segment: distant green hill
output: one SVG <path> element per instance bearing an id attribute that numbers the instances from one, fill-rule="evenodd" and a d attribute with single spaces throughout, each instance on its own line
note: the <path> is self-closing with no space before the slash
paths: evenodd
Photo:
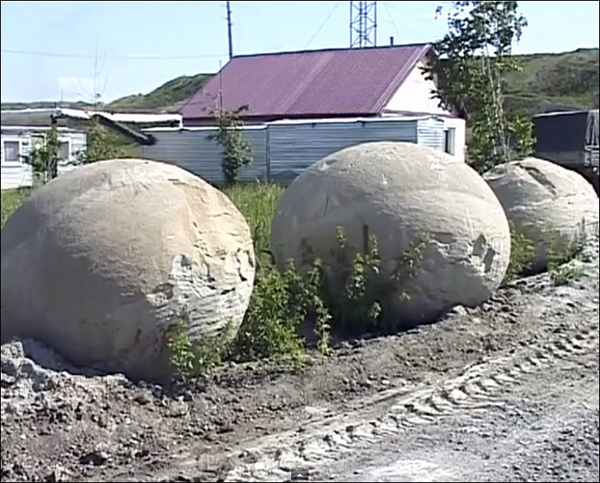
<path id="1" fill-rule="evenodd" d="M 514 73 L 507 77 L 508 88 L 505 95 L 505 105 L 509 113 L 522 112 L 530 115 L 557 110 L 569 110 L 599 108 L 599 49 L 594 49 L 579 49 L 573 52 L 554 54 L 535 54 L 518 57 L 522 66 L 522 71 Z"/>
<path id="2" fill-rule="evenodd" d="M 211 78 L 213 74 L 199 74 L 192 76 L 182 76 L 169 81 L 147 94 L 139 94 L 127 96 L 101 106 L 102 109 L 126 112 L 177 112 L 187 100 L 197 92 Z M 69 102 L 42 101 L 28 103 L 16 102 L 2 103 L 2 109 L 51 108 L 59 106 L 63 107 L 84 108 L 94 108 L 93 104 L 84 102 Z"/>
<path id="3" fill-rule="evenodd" d="M 521 72 L 511 74 L 507 79 L 508 87 L 505 97 L 507 112 L 521 112 L 531 115 L 547 111 L 597 108 L 599 103 L 599 49 L 579 49 L 575 51 L 557 54 L 538 54 L 518 56 L 523 68 Z M 101 108 L 119 111 L 148 112 L 175 112 L 211 78 L 212 74 L 200 74 L 193 76 L 182 76 L 171 80 L 149 93 L 127 96 L 109 103 Z M 55 107 L 57 102 L 36 102 L 34 103 L 2 103 L 2 109 L 16 109 L 40 107 Z M 66 107 L 91 107 L 91 105 L 83 102 L 59 104 Z"/>
<path id="4" fill-rule="evenodd" d="M 174 112 L 178 111 L 188 99 L 201 89 L 204 85 L 212 76 L 211 74 L 200 74 L 193 76 L 182 76 L 169 81 L 151 92 L 147 94 L 140 94 L 128 96 L 122 98 L 114 101 L 107 105 L 108 108 L 123 111 L 159 111 Z"/>

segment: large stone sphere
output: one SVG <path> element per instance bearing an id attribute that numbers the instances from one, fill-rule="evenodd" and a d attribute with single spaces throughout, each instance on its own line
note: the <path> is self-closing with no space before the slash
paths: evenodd
<path id="1" fill-rule="evenodd" d="M 536 272 L 547 267 L 550 252 L 556 255 L 567 253 L 590 236 L 594 236 L 598 232 L 599 210 L 599 201 L 594 189 L 580 174 L 551 162 L 531 157 L 521 161 L 516 161 L 497 166 L 484 174 L 484 178 L 497 196 L 514 228 L 535 242 L 536 250 L 531 268 Z"/>
<path id="2" fill-rule="evenodd" d="M 14 336 L 36 339 L 52 347 L 73 363 L 112 372 L 122 372 L 134 379 L 159 380 L 170 374 L 169 353 L 166 341 L 178 321 L 187 321 L 191 338 L 218 335 L 226 325 L 235 333 L 247 309 L 254 281 L 254 255 L 250 231 L 244 218 L 226 196 L 201 179 L 175 166 L 146 160 L 126 159 L 104 161 L 81 167 L 52 181 L 35 192 L 8 220 L 1 237 L 1 260 L 2 342 Z"/>
<path id="3" fill-rule="evenodd" d="M 501 205 L 485 181 L 469 166 L 442 152 L 410 143 L 376 142 L 363 144 L 341 150 L 314 164 L 293 181 L 282 196 L 273 221 L 272 234 L 272 248 L 277 265 L 282 268 L 291 258 L 300 268 L 309 262 L 308 253 L 321 259 L 325 267 L 335 270 L 336 236 L 337 227 L 341 227 L 347 239 L 347 245 L 355 251 L 363 251 L 366 233 L 377 238 L 382 261 L 380 279 L 386 282 L 399 267 L 399 261 L 409 248 L 429 236 L 430 240 L 415 273 L 400 284 L 392 316 L 396 318 L 396 324 L 409 326 L 434 320 L 442 312 L 456 305 L 475 306 L 488 299 L 501 283 L 508 265 L 510 253 L 510 236 L 508 223 Z"/>

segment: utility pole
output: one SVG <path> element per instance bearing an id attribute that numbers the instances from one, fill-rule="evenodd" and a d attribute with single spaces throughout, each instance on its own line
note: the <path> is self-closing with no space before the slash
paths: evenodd
<path id="1" fill-rule="evenodd" d="M 350 1 L 350 48 L 358 48 L 373 47 L 377 45 L 377 1 Z"/>
<path id="2" fill-rule="evenodd" d="M 230 1 L 226 2 L 227 13 L 228 35 L 229 57 L 230 61 L 233 56 L 232 30 L 231 14 Z"/>

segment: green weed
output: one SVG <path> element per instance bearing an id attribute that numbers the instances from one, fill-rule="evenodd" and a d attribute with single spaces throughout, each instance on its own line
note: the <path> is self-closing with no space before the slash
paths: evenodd
<path id="1" fill-rule="evenodd" d="M 535 242 L 524 233 L 516 228 L 512 220 L 509 220 L 510 233 L 511 237 L 511 247 L 509 264 L 503 282 L 503 286 L 515 280 L 524 276 L 530 272 L 536 249 Z"/>

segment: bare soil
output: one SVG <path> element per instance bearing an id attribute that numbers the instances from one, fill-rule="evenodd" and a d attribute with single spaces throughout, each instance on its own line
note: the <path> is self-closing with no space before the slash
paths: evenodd
<path id="1" fill-rule="evenodd" d="M 523 279 L 499 291 L 490 301 L 475 309 L 458 308 L 438 322 L 394 336 L 340 343 L 328 360 L 313 356 L 304 370 L 268 363 L 234 364 L 221 368 L 204 387 L 174 390 L 146 383 L 134 384 L 121 375 L 102 375 L 71 367 L 51 351 L 32 341 L 16 341 L 2 345 L 2 409 L 1 481 L 279 481 L 358 478 L 369 473 L 372 481 L 424 481 L 407 479 L 389 479 L 388 473 L 364 468 L 381 467 L 383 454 L 388 465 L 397 446 L 381 445 L 401 436 L 412 444 L 402 449 L 404 455 L 426 447 L 447 448 L 446 459 L 457 448 L 448 446 L 449 435 L 466 426 L 463 419 L 484 408 L 486 417 L 470 424 L 480 428 L 464 445 L 492 445 L 489 437 L 480 436 L 483 426 L 510 426 L 510 410 L 521 414 L 519 422 L 529 428 L 540 411 L 523 409 L 534 399 L 517 399 L 525 390 L 551 399 L 547 378 L 552 368 L 569 363 L 569 394 L 584 394 L 591 412 L 549 438 L 548 445 L 579 445 L 582 470 L 564 453 L 570 472 L 556 476 L 541 463 L 513 463 L 526 479 L 533 481 L 577 481 L 575 474 L 598 481 L 598 239 L 588 245 L 582 259 L 570 262 L 583 271 L 579 279 L 557 286 L 548 274 Z M 474 467 L 463 478 L 493 474 L 514 482 L 518 471 L 498 460 L 495 473 L 485 466 Z M 568 440 L 580 430 L 568 431 L 579 423 L 586 445 Z M 526 384 L 514 394 L 506 385 L 512 380 Z M 494 410 L 499 401 L 507 407 L 502 420 Z M 445 473 L 425 481 L 450 481 Z"/>

